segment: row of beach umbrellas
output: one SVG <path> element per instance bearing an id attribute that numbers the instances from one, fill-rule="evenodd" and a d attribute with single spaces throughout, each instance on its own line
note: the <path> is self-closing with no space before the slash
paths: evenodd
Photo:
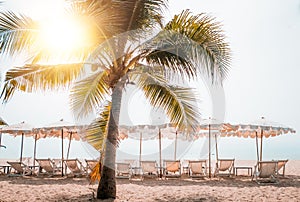
<path id="1" fill-rule="evenodd" d="M 269 121 L 263 117 L 261 119 L 247 124 L 242 124 L 234 125 L 217 120 L 213 118 L 205 119 L 201 120 L 199 125 L 196 128 L 196 132 L 191 134 L 183 131 L 178 131 L 173 124 L 149 125 L 143 125 L 127 126 L 123 125 L 119 126 L 119 139 L 131 138 L 140 140 L 140 150 L 139 161 L 141 161 L 142 147 L 142 140 L 157 139 L 159 140 L 159 166 L 162 167 L 161 144 L 161 138 L 175 139 L 174 160 L 176 160 L 177 140 L 179 139 L 187 141 L 194 141 L 203 137 L 208 137 L 208 161 L 209 177 L 211 174 L 211 139 L 214 137 L 231 137 L 256 138 L 257 157 L 257 161 L 262 161 L 263 139 L 289 133 L 295 133 L 295 130 L 272 121 Z M 72 139 L 79 140 L 84 140 L 83 135 L 79 135 L 79 131 L 84 132 L 80 130 L 84 126 L 77 126 L 74 124 L 67 122 L 62 119 L 59 121 L 48 125 L 44 127 L 36 128 L 24 122 L 18 124 L 10 125 L 8 126 L 1 118 L 0 123 L 0 146 L 1 144 L 1 133 L 8 133 L 14 136 L 22 135 L 20 161 L 22 160 L 23 144 L 23 140 L 24 136 L 33 136 L 35 140 L 34 151 L 34 160 L 36 156 L 36 141 L 41 138 L 50 137 L 61 137 L 62 141 L 62 161 L 64 157 L 63 139 L 69 139 L 69 145 L 67 155 L 67 159 L 69 153 L 71 141 Z M 218 158 L 217 144 L 216 140 L 216 158 Z M 259 140 L 260 138 L 260 149 L 259 146 Z"/>
<path id="2" fill-rule="evenodd" d="M 235 125 L 223 122 L 213 118 L 205 119 L 201 120 L 199 126 L 196 127 L 196 132 L 192 134 L 177 131 L 175 127 L 171 124 L 165 124 L 153 126 L 153 125 L 122 126 L 119 127 L 119 132 L 122 139 L 127 138 L 140 139 L 140 152 L 139 161 L 141 161 L 142 147 L 142 141 L 150 139 L 159 139 L 159 167 L 162 167 L 161 144 L 161 139 L 164 138 L 175 139 L 174 160 L 176 160 L 177 139 L 188 141 L 193 141 L 203 137 L 208 137 L 208 169 L 209 177 L 211 177 L 211 139 L 215 136 L 216 150 L 216 157 L 218 160 L 218 154 L 217 137 L 230 137 L 251 138 L 255 138 L 256 144 L 257 161 L 263 161 L 263 139 L 266 138 L 277 136 L 289 133 L 295 133 L 296 131 L 291 128 L 275 122 L 267 120 L 264 116 L 259 119 L 248 124 L 241 124 Z M 260 140 L 260 148 L 259 145 L 259 138 Z"/>
<path id="3" fill-rule="evenodd" d="M 57 122 L 52 123 L 43 127 L 36 128 L 30 124 L 29 124 L 24 121 L 20 123 L 17 124 L 7 125 L 7 123 L 0 126 L 0 133 L 2 136 L 2 133 L 7 133 L 13 136 L 21 136 L 21 142 L 20 161 L 21 163 L 23 156 L 23 148 L 24 136 L 27 137 L 34 137 L 35 142 L 34 143 L 34 159 L 33 163 L 35 166 L 36 152 L 36 144 L 38 139 L 49 137 L 57 137 L 61 138 L 62 142 L 61 149 L 62 154 L 61 159 L 63 163 L 64 157 L 64 151 L 63 140 L 65 139 L 69 139 L 69 144 L 67 154 L 67 160 L 68 158 L 70 149 L 70 145 L 72 140 L 83 140 L 80 135 L 79 132 L 80 127 L 79 127 L 74 124 L 73 124 L 62 119 Z M 62 174 L 63 176 L 63 173 L 64 167 L 62 163 Z M 0 137 L 0 145 L 1 143 L 1 135 Z M 4 120 L 3 123 L 5 123 Z"/>

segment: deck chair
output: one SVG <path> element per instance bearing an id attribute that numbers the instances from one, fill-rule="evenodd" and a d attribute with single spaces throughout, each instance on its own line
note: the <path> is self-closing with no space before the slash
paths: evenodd
<path id="1" fill-rule="evenodd" d="M 55 159 L 51 159 L 54 164 L 56 169 L 61 169 L 62 167 L 62 160 L 60 159 L 53 158 Z"/>
<path id="2" fill-rule="evenodd" d="M 217 177 L 230 177 L 234 175 L 234 163 L 235 159 L 218 159 L 216 163 L 216 167 L 214 175 Z"/>
<path id="3" fill-rule="evenodd" d="M 165 169 L 164 172 L 164 177 L 167 178 L 171 178 L 175 177 L 180 178 L 181 176 L 181 167 L 180 160 L 164 160 Z"/>
<path id="4" fill-rule="evenodd" d="M 199 177 L 203 177 L 202 178 L 206 176 L 206 160 L 192 160 L 194 161 L 189 161 L 189 176 L 193 178 Z"/>
<path id="5" fill-rule="evenodd" d="M 86 171 L 84 167 L 81 162 L 77 159 L 66 159 L 68 160 L 64 160 L 64 162 L 66 166 L 66 167 L 70 172 L 70 173 L 66 175 L 70 175 L 76 177 L 76 176 L 80 177 L 86 174 Z"/>
<path id="6" fill-rule="evenodd" d="M 47 174 L 49 176 L 53 176 L 57 174 L 61 174 L 61 170 L 58 166 L 57 168 L 55 164 L 50 158 L 46 159 L 36 159 L 36 160 L 38 163 L 40 167 L 38 174 L 38 175 L 41 174 Z"/>
<path id="7" fill-rule="evenodd" d="M 289 160 L 277 160 L 278 163 L 277 168 L 277 175 L 280 176 L 285 177 L 285 166 L 288 161 Z M 280 170 L 282 170 L 282 173 L 279 173 Z"/>
<path id="8" fill-rule="evenodd" d="M 130 179 L 136 178 L 138 179 L 142 179 L 142 173 L 141 168 L 139 164 L 139 161 L 138 161 L 134 159 L 124 159 L 123 162 L 131 164 L 130 165 L 131 177 Z"/>
<path id="9" fill-rule="evenodd" d="M 99 162 L 99 160 L 93 160 L 85 159 L 86 164 L 86 168 L 87 176 L 90 172 L 91 174 L 91 172 L 94 168 Z"/>
<path id="10" fill-rule="evenodd" d="M 254 168 L 254 173 L 252 177 L 252 181 L 254 180 L 258 183 L 277 183 L 278 181 L 277 176 L 277 172 L 278 162 L 276 161 L 259 161 L 255 167 Z"/>
<path id="11" fill-rule="evenodd" d="M 182 160 L 181 164 L 182 170 L 182 174 L 189 175 L 190 169 L 189 164 L 190 160 L 185 159 L 183 160 Z"/>
<path id="12" fill-rule="evenodd" d="M 116 162 L 116 178 L 126 178 L 130 179 L 131 177 L 131 170 L 130 163 L 122 163 L 118 162 L 117 164 Z"/>
<path id="13" fill-rule="evenodd" d="M 33 170 L 28 167 L 27 165 L 22 162 L 11 162 L 7 161 L 7 162 L 10 166 L 10 170 L 8 176 L 26 176 L 31 175 L 33 174 Z"/>
<path id="14" fill-rule="evenodd" d="M 158 170 L 156 161 L 142 161 L 140 162 L 141 164 L 142 179 L 143 181 L 144 177 L 157 178 L 158 176 Z"/>

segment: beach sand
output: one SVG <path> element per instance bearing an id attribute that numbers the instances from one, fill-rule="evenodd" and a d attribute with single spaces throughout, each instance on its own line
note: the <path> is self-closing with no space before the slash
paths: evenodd
<path id="1" fill-rule="evenodd" d="M 216 179 L 218 178 L 193 180 L 188 178 L 178 179 L 161 180 L 149 179 L 142 181 L 135 180 L 130 182 L 126 179 L 117 179 L 117 198 L 114 200 L 103 200 L 106 201 L 170 201 L 176 202 L 181 201 L 268 201 L 300 201 L 300 161 L 290 160 L 286 166 L 286 178 L 280 178 L 279 184 L 268 184 L 260 185 L 251 181 L 251 177 L 239 176 L 228 179 Z M 102 201 L 94 199 L 98 184 L 90 185 L 86 178 L 56 177 L 55 178 L 39 177 L 8 177 L 2 174 L 0 177 L 0 202 L 25 201 Z M 238 165 L 255 165 L 250 161 L 240 161 Z"/>

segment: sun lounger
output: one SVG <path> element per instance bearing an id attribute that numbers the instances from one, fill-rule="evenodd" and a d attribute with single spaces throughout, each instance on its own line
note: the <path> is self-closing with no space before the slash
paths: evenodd
<path id="1" fill-rule="evenodd" d="M 284 177 L 285 175 L 285 165 L 287 164 L 288 160 L 277 160 L 278 163 L 277 168 L 277 175 L 280 176 Z M 282 170 L 281 174 L 280 171 L 280 170 Z"/>
<path id="2" fill-rule="evenodd" d="M 57 174 L 61 174 L 61 170 L 58 166 L 57 168 L 55 164 L 50 158 L 46 159 L 36 159 L 36 160 L 38 163 L 40 167 L 38 174 L 38 175 L 41 174 L 47 174 L 49 176 L 53 176 Z"/>
<path id="3" fill-rule="evenodd" d="M 158 176 L 158 170 L 156 161 L 140 161 L 141 165 L 142 179 L 144 179 L 144 177 L 157 178 Z"/>
<path id="4" fill-rule="evenodd" d="M 57 169 L 61 169 L 62 167 L 62 160 L 60 159 L 51 159 Z"/>
<path id="5" fill-rule="evenodd" d="M 6 162 L 11 166 L 10 169 L 8 176 L 24 176 L 31 175 L 33 174 L 33 170 L 28 167 L 27 165 L 22 162 Z"/>
<path id="6" fill-rule="evenodd" d="M 87 175 L 92 172 L 92 171 L 99 162 L 99 160 L 93 160 L 85 159 L 86 165 L 86 169 Z"/>
<path id="7" fill-rule="evenodd" d="M 165 169 L 164 172 L 164 177 L 167 178 L 173 178 L 175 177 L 180 178 L 181 176 L 181 167 L 180 160 L 164 160 Z"/>
<path id="8" fill-rule="evenodd" d="M 131 177 L 130 163 L 116 163 L 116 178 L 126 178 L 130 179 Z"/>
<path id="9" fill-rule="evenodd" d="M 203 177 L 202 178 L 206 176 L 206 160 L 192 160 L 194 161 L 189 161 L 189 176 L 193 178 L 199 177 Z"/>
<path id="10" fill-rule="evenodd" d="M 79 177 L 85 175 L 86 173 L 86 171 L 84 167 L 81 162 L 77 159 L 66 159 L 68 160 L 64 160 L 64 162 L 66 166 L 67 170 L 71 171 L 70 172 L 69 174 L 67 172 L 67 175 L 69 175 L 76 177 L 77 176 Z"/>
<path id="11" fill-rule="evenodd" d="M 184 174 L 189 175 L 190 169 L 189 164 L 190 160 L 185 159 L 183 160 L 182 160 L 181 164 L 182 170 L 182 174 Z"/>
<path id="12" fill-rule="evenodd" d="M 214 175 L 217 177 L 230 177 L 234 175 L 234 163 L 235 159 L 218 159 L 216 165 L 216 167 Z"/>
<path id="13" fill-rule="evenodd" d="M 253 180 L 254 180 L 258 183 L 277 183 L 278 181 L 277 176 L 277 172 L 278 162 L 276 161 L 259 161 L 255 167 L 254 169 L 254 173 L 252 179 Z"/>

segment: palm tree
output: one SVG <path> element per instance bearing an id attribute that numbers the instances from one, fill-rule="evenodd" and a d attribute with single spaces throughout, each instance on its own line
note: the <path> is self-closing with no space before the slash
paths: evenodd
<path id="1" fill-rule="evenodd" d="M 43 62 L 57 56 L 51 54 L 38 45 L 37 36 L 40 27 L 27 16 L 19 15 L 9 12 L 2 12 L 0 16 L 1 52 L 7 54 L 14 55 L 19 52 L 27 52 L 29 59 L 29 63 L 21 67 L 14 67 L 7 72 L 1 96 L 5 103 L 11 98 L 16 90 L 30 92 L 38 89 L 45 90 L 54 90 L 60 87 L 72 87 L 70 95 L 71 106 L 78 117 L 84 116 L 103 105 L 104 101 L 109 101 L 97 120 L 91 124 L 90 132 L 87 137 L 95 147 L 102 149 L 102 159 L 101 177 L 98 188 L 97 198 L 116 198 L 115 162 L 116 150 L 118 143 L 118 127 L 122 95 L 126 86 L 132 84 L 142 91 L 153 107 L 162 107 L 172 123 L 176 124 L 179 130 L 193 130 L 199 119 L 200 114 L 194 104 L 198 100 L 190 88 L 174 85 L 174 77 L 180 80 L 195 78 L 200 74 L 206 74 L 215 82 L 221 82 L 226 76 L 230 60 L 229 48 L 219 24 L 212 18 L 203 14 L 193 15 L 188 9 L 176 16 L 169 22 L 164 25 L 162 13 L 167 1 L 161 0 L 129 0 L 125 1 L 115 0 L 90 1 L 74 1 L 69 11 L 79 19 L 88 22 L 91 33 L 89 42 L 84 48 L 64 54 L 65 58 L 77 58 L 76 62 L 67 61 L 60 64 L 47 64 Z"/>

